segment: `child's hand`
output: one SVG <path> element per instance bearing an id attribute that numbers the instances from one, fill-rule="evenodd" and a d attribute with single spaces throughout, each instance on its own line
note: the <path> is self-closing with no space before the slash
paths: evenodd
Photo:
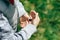
<path id="1" fill-rule="evenodd" d="M 38 13 L 36 13 L 33 9 L 30 13 L 31 21 L 29 22 L 36 26 L 38 26 L 40 19 L 38 15 Z"/>
<path id="2" fill-rule="evenodd" d="M 31 10 L 30 15 L 29 17 L 28 14 L 26 14 L 21 17 L 20 18 L 20 24 L 22 28 L 26 27 L 26 25 L 31 24 L 36 25 L 34 26 L 38 26 L 40 20 L 38 15 L 39 14 L 34 11 L 32 11 Z"/>
<path id="3" fill-rule="evenodd" d="M 28 19 L 29 21 L 28 17 L 29 18 L 28 14 L 26 14 L 21 17 L 20 18 L 20 25 L 22 28 L 26 27 L 27 24 L 28 26 Z"/>

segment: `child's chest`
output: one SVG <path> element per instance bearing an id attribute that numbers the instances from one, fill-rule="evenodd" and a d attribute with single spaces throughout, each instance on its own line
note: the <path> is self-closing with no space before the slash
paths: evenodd
<path id="1" fill-rule="evenodd" d="M 17 25 L 18 17 L 18 13 L 17 8 L 13 5 L 9 4 L 11 5 L 7 6 L 6 5 L 4 2 L 0 1 L 0 9 L 3 13 L 3 14 L 8 20 L 11 26 L 15 29 Z"/>

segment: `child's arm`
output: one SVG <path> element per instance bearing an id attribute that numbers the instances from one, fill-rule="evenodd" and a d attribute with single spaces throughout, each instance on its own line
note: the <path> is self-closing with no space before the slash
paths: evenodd
<path id="1" fill-rule="evenodd" d="M 1 25 L 0 26 L 2 26 L 2 28 L 0 30 L 2 30 L 2 31 L 0 31 L 0 35 L 2 33 L 2 35 L 3 37 L 1 37 L 1 39 L 6 39 L 6 40 L 28 40 L 35 31 L 36 31 L 36 27 L 32 24 L 29 23 L 27 26 L 21 29 L 21 31 L 19 31 L 20 32 L 14 33 L 14 30 L 11 28 L 10 24 L 9 24 L 8 19 L 6 17 L 4 17 L 4 15 L 1 16 L 4 18 L 4 21 L 3 20 L 0 20 L 0 23 Z M 4 22 L 4 23 L 3 22 Z M 1 36 L 1 35 L 0 36 Z"/>
<path id="2" fill-rule="evenodd" d="M 18 11 L 19 15 L 19 17 L 20 17 L 27 14 L 27 13 L 24 8 L 24 7 L 20 1 L 19 0 L 15 0 L 15 5 Z"/>
<path id="3" fill-rule="evenodd" d="M 16 33 L 14 33 L 11 35 L 10 35 L 9 39 L 14 40 L 12 39 L 21 40 L 28 40 L 35 31 L 36 33 L 36 27 L 39 23 L 40 19 L 39 18 L 38 13 L 34 12 L 36 15 L 35 19 L 34 17 L 33 23 L 29 23 L 26 27 L 22 28 L 20 32 Z M 30 20 L 30 22 L 31 22 L 31 21 Z M 34 25 L 35 25 L 35 26 L 34 27 Z"/>
<path id="4" fill-rule="evenodd" d="M 17 33 L 11 33 L 11 35 L 6 39 L 15 40 L 28 40 L 31 36 L 36 30 L 36 27 L 34 25 L 30 24 L 28 24 L 25 28 L 21 29 L 21 31 Z"/>
<path id="5" fill-rule="evenodd" d="M 29 24 L 25 27 L 21 29 L 22 30 L 16 33 L 15 34 L 12 28 L 11 30 L 11 27 L 9 23 L 7 22 L 6 21 L 6 26 L 5 24 L 3 31 L 4 29 L 3 33 L 2 37 L 3 35 L 2 39 L 13 40 L 28 40 L 35 31 L 36 33 L 36 27 L 34 25 L 30 24 Z M 6 30 L 7 31 L 4 30 L 5 28 Z M 2 32 L 1 31 L 1 33 L 2 33 Z"/>
<path id="6" fill-rule="evenodd" d="M 4 23 L 3 26 L 1 25 L 2 27 L 4 26 L 4 29 L 2 30 L 3 31 L 3 35 L 2 35 L 3 36 L 2 39 L 6 39 L 6 40 L 28 40 L 31 36 L 36 31 L 36 27 L 35 26 L 37 26 L 39 22 L 39 18 L 37 14 L 35 19 L 33 20 L 33 24 L 30 23 L 27 26 L 21 29 L 22 30 L 16 33 L 15 34 L 8 21 L 4 16 L 2 17 L 5 18 L 4 22 L 5 21 Z M 4 29 L 6 29 L 4 30 Z M 37 21 L 36 20 L 37 20 Z M 1 23 L 1 22 L 0 22 Z M 5 24 L 5 25 L 4 25 Z M 35 26 L 34 26 L 35 25 Z M 9 27 L 10 27 L 10 28 Z M 6 31 L 5 31 L 6 30 Z"/>

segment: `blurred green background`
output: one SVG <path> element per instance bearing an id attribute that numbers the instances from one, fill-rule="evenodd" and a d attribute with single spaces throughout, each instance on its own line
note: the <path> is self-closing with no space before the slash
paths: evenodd
<path id="1" fill-rule="evenodd" d="M 37 28 L 37 32 L 34 34 L 32 36 L 29 40 L 60 40 L 60 0 L 20 0 L 24 6 L 26 11 L 29 13 L 31 10 L 34 10 L 39 13 L 39 16 L 41 20 Z"/>

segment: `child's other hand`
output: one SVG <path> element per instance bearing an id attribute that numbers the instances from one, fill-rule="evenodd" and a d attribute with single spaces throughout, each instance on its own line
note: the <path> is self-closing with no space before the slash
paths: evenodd
<path id="1" fill-rule="evenodd" d="M 20 25 L 22 28 L 26 27 L 27 24 L 28 26 L 28 18 L 29 18 L 28 14 L 26 14 L 20 17 Z"/>
<path id="2" fill-rule="evenodd" d="M 26 14 L 21 17 L 20 18 L 20 26 L 23 28 L 27 26 L 25 25 L 32 24 L 36 26 L 38 26 L 40 20 L 38 15 L 39 14 L 34 11 L 31 11 L 30 13 L 30 17 L 28 14 Z M 29 20 L 30 19 L 32 20 Z"/>
<path id="3" fill-rule="evenodd" d="M 36 13 L 33 9 L 30 13 L 30 18 L 31 16 L 32 21 L 29 22 L 33 24 L 33 25 L 38 26 L 40 19 L 38 15 L 38 13 Z"/>

